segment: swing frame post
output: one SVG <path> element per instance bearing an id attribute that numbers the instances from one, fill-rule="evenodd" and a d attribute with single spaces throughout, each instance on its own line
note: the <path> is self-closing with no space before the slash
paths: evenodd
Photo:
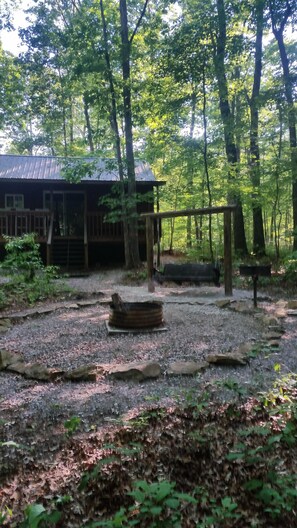
<path id="1" fill-rule="evenodd" d="M 154 271 L 154 219 L 147 215 L 146 220 L 146 240 L 147 262 L 147 271 L 148 287 L 148 291 L 153 292 L 155 288 L 154 287 L 153 277 Z"/>
<path id="2" fill-rule="evenodd" d="M 232 296 L 233 293 L 232 288 L 232 247 L 231 224 L 231 210 L 225 210 L 224 213 L 224 275 L 225 295 Z"/>

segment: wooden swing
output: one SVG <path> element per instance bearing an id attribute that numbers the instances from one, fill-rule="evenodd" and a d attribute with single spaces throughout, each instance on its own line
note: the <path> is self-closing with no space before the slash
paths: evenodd
<path id="1" fill-rule="evenodd" d="M 146 219 L 146 236 L 147 258 L 148 289 L 150 292 L 154 291 L 153 281 L 154 269 L 154 222 L 163 218 L 169 218 L 185 216 L 200 215 L 205 215 L 223 213 L 224 215 L 224 277 L 225 295 L 232 296 L 232 250 L 231 221 L 231 213 L 236 209 L 236 205 L 227 205 L 225 206 L 212 207 L 197 209 L 189 209 L 185 210 L 150 213 L 145 213 L 140 216 Z"/>

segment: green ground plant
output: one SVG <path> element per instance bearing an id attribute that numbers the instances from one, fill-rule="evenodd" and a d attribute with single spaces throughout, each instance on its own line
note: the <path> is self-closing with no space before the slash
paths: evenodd
<path id="1" fill-rule="evenodd" d="M 267 480 L 264 481 L 260 479 L 252 479 L 245 484 L 245 489 L 253 494 L 263 503 L 264 511 L 270 514 L 271 518 L 277 518 L 281 515 L 283 511 L 291 512 L 296 507 L 297 492 L 296 485 L 297 479 L 295 474 L 293 475 L 288 474 L 284 475 L 279 474 L 274 471 L 270 471 L 267 476 Z"/>
<path id="2" fill-rule="evenodd" d="M 39 252 L 39 245 L 36 241 L 36 235 L 33 233 L 28 233 L 18 237 L 5 237 L 6 242 L 5 245 L 6 255 L 4 261 L 1 266 L 2 269 L 12 276 L 22 274 L 23 280 L 29 282 L 34 280 L 37 272 L 43 268 L 43 264 Z"/>
<path id="3" fill-rule="evenodd" d="M 109 433 L 88 436 L 80 427 L 78 417 L 74 416 L 63 422 L 66 431 L 70 432 L 71 439 L 63 437 L 65 459 L 68 467 L 73 469 L 73 478 L 70 473 L 66 488 L 62 486 L 55 495 L 35 495 L 30 505 L 23 511 L 11 512 L 2 505 L 1 524 L 15 528 L 42 528 L 68 526 L 91 528 L 184 528 L 190 525 L 197 528 L 262 528 L 285 525 L 289 528 L 296 527 L 297 495 L 296 449 L 297 443 L 297 376 L 291 375 L 278 380 L 268 393 L 229 403 L 210 400 L 207 392 L 199 395 L 198 390 L 186 393 L 180 405 L 169 409 L 156 406 L 139 415 L 141 420 L 127 421 Z M 23 465 L 22 446 L 12 440 L 2 443 L 1 449 L 14 449 Z M 34 480 L 31 463 L 34 456 L 34 445 L 30 450 L 28 473 L 23 478 Z M 34 458 L 34 467 L 38 480 L 45 470 L 44 460 L 38 470 L 38 460 Z M 232 378 L 222 388 L 237 393 L 238 387 Z M 17 524 L 22 513 L 22 524 Z"/>
<path id="4" fill-rule="evenodd" d="M 0 267 L 0 270 L 7 275 L 8 280 L 1 285 L 0 296 L 0 309 L 6 308 L 12 304 L 32 305 L 39 301 L 43 301 L 55 297 L 65 290 L 65 286 L 57 285 L 54 280 L 58 277 L 58 268 L 54 266 L 45 267 L 41 260 L 39 252 L 39 245 L 36 241 L 36 237 L 34 233 L 30 233 L 19 237 L 10 238 L 6 237 L 6 242 L 5 247 L 6 251 L 6 255 L 4 260 Z"/>
<path id="5" fill-rule="evenodd" d="M 198 500 L 203 506 L 209 510 L 209 513 L 204 515 L 201 521 L 196 524 L 196 528 L 202 528 L 223 527 L 228 521 L 232 520 L 234 521 L 240 519 L 241 515 L 237 510 L 239 505 L 235 502 L 234 502 L 232 498 L 228 496 L 223 497 L 218 502 L 216 499 L 209 497 L 209 493 L 202 487 L 195 490 L 198 495 L 199 499 Z"/>
<path id="6" fill-rule="evenodd" d="M 72 417 L 64 422 L 64 426 L 66 430 L 66 436 L 69 437 L 73 436 L 73 435 L 78 429 L 81 423 L 81 418 L 77 416 L 72 416 Z"/>
<path id="7" fill-rule="evenodd" d="M 18 528 L 42 528 L 46 526 L 55 526 L 61 517 L 61 512 L 56 510 L 49 512 L 46 509 L 42 504 L 36 503 L 37 504 L 28 505 L 25 510 L 24 515 L 24 519 Z"/>
<path id="8" fill-rule="evenodd" d="M 175 488 L 175 482 L 164 481 L 149 483 L 145 481 L 138 481 L 134 483 L 132 491 L 127 494 L 134 499 L 134 503 L 128 508 L 122 508 L 109 520 L 96 522 L 89 525 L 88 528 L 95 528 L 100 527 L 104 528 L 129 527 L 137 526 L 142 527 L 147 526 L 151 528 L 181 528 L 181 511 L 184 505 L 188 503 L 196 503 L 196 499 L 192 496 L 188 494 L 178 492 Z"/>

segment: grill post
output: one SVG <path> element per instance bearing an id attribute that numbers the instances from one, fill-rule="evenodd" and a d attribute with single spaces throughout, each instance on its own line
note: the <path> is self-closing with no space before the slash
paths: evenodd
<path id="1" fill-rule="evenodd" d="M 255 309 L 257 306 L 257 288 L 258 276 L 257 274 L 253 274 L 252 276 L 253 284 L 253 302 Z"/>
<path id="2" fill-rule="evenodd" d="M 263 276 L 270 277 L 271 275 L 271 265 L 240 265 L 239 269 L 241 277 L 242 276 L 248 276 L 252 278 L 253 282 L 253 299 L 254 307 L 257 307 L 257 284 L 259 276 Z"/>

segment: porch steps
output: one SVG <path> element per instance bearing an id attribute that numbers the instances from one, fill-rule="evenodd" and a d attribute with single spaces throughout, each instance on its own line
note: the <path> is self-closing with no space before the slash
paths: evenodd
<path id="1" fill-rule="evenodd" d="M 84 241 L 81 239 L 63 239 L 54 239 L 52 246 L 52 264 L 64 268 L 79 269 L 83 269 L 85 266 Z"/>

